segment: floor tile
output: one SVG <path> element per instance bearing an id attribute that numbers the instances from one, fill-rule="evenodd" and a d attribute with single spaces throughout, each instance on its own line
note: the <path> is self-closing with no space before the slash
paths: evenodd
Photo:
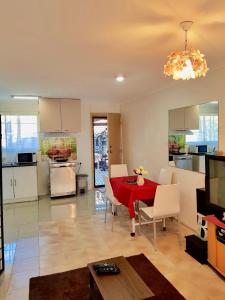
<path id="1" fill-rule="evenodd" d="M 4 209 L 5 215 L 5 225 L 7 241 L 6 253 L 7 261 L 5 274 L 0 277 L 0 300 L 20 299 L 18 300 L 28 300 L 29 278 L 37 276 L 61 272 L 85 266 L 90 262 L 106 259 L 110 257 L 123 255 L 128 256 L 144 253 L 148 258 L 158 269 L 188 300 L 224 300 L 225 290 L 224 281 L 210 268 L 206 265 L 201 265 L 185 252 L 185 235 L 193 234 L 189 228 L 182 226 L 182 242 L 178 239 L 176 222 L 168 221 L 166 232 L 162 231 L 160 225 L 157 226 L 157 251 L 153 244 L 153 232 L 151 226 L 143 226 L 139 235 L 138 231 L 134 239 L 130 235 L 130 219 L 126 208 L 122 206 L 115 218 L 113 233 L 111 229 L 112 216 L 109 208 L 107 215 L 107 223 L 104 222 L 104 211 L 96 205 L 95 190 L 77 197 L 53 200 L 46 196 L 41 198 L 39 202 L 10 205 L 5 205 Z"/>

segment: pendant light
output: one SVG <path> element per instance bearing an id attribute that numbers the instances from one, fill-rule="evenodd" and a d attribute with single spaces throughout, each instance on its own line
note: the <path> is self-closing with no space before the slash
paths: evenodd
<path id="1" fill-rule="evenodd" d="M 187 35 L 188 31 L 193 23 L 192 21 L 185 21 L 180 23 L 181 28 L 185 31 L 185 49 L 182 51 L 174 51 L 168 56 L 168 60 L 164 67 L 164 75 L 171 77 L 175 80 L 179 80 L 180 79 L 185 80 L 194 79 L 203 76 L 205 76 L 208 70 L 207 63 L 203 55 L 200 51 L 193 48 L 188 49 L 187 39 Z"/>

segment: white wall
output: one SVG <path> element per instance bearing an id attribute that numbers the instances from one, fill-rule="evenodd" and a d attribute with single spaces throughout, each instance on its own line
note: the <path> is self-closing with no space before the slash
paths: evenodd
<path id="1" fill-rule="evenodd" d="M 30 100 L 23 100 L 25 101 L 19 100 L 4 100 L 6 101 L 0 100 L 0 114 L 15 114 L 13 113 L 19 114 L 19 113 L 23 115 L 30 114 L 34 114 L 34 115 L 38 113 L 38 101 Z"/>
<path id="2" fill-rule="evenodd" d="M 123 132 L 123 138 L 124 156 L 125 160 L 128 164 L 130 170 L 139 165 L 145 166 L 149 171 L 149 177 L 156 181 L 160 168 L 168 165 L 168 110 L 184 106 L 193 105 L 215 100 L 219 100 L 219 149 L 225 151 L 225 86 L 224 82 L 225 74 L 225 68 L 214 71 L 209 71 L 206 77 L 194 80 L 173 82 L 173 87 L 161 91 L 151 95 L 151 94 L 142 99 L 138 99 L 134 102 L 121 105 Z M 204 187 L 204 174 L 191 172 L 192 171 L 181 170 L 174 168 L 174 181 L 181 184 L 182 197 L 181 206 L 182 211 L 181 214 L 182 222 L 196 230 L 196 187 Z"/>

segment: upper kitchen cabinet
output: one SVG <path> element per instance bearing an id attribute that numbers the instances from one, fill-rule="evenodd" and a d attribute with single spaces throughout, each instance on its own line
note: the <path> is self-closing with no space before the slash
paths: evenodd
<path id="1" fill-rule="evenodd" d="M 61 131 L 61 104 L 59 99 L 40 99 L 39 103 L 40 121 L 40 131 L 43 132 L 54 132 Z"/>
<path id="2" fill-rule="evenodd" d="M 192 130 L 199 129 L 199 107 L 200 106 L 197 105 L 193 106 L 181 108 L 180 108 L 172 110 L 169 111 L 169 130 Z"/>
<path id="3" fill-rule="evenodd" d="M 190 130 L 198 130 L 199 128 L 199 105 L 195 105 L 195 106 L 186 107 L 185 110 L 185 127 Z"/>
<path id="4" fill-rule="evenodd" d="M 65 100 L 61 100 L 61 115 L 62 127 L 62 131 L 73 132 L 77 132 L 81 131 L 81 109 L 80 100 L 63 99 Z"/>
<path id="5" fill-rule="evenodd" d="M 169 111 L 169 129 L 172 130 L 180 130 L 184 129 L 185 125 L 185 116 L 184 109 L 182 108 L 177 108 L 179 109 L 174 109 Z"/>
<path id="6" fill-rule="evenodd" d="M 53 99 L 45 98 L 40 100 L 39 104 L 40 120 L 40 132 L 70 132 L 72 133 L 81 131 L 81 107 L 80 100 L 68 99 Z"/>

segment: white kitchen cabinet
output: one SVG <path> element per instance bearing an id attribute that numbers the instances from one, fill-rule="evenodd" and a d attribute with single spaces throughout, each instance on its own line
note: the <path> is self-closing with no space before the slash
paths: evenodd
<path id="1" fill-rule="evenodd" d="M 41 99 L 39 102 L 40 122 L 40 131 L 43 132 L 54 132 L 61 131 L 61 104 L 59 99 Z"/>
<path id="2" fill-rule="evenodd" d="M 169 111 L 169 130 L 192 130 L 199 129 L 199 106 L 197 105 L 193 106 L 175 109 Z"/>
<path id="3" fill-rule="evenodd" d="M 7 200 L 7 203 L 14 202 L 14 190 L 13 183 L 14 185 L 13 176 L 13 168 L 3 168 L 2 171 L 2 177 L 3 195 L 3 200 L 4 204 Z"/>
<path id="4" fill-rule="evenodd" d="M 61 100 L 61 115 L 62 131 L 75 132 L 79 132 L 81 129 L 81 107 L 80 102 L 79 100 L 65 99 L 63 100 Z"/>
<path id="5" fill-rule="evenodd" d="M 185 126 L 185 113 L 184 108 L 177 108 L 179 109 L 174 109 L 169 111 L 169 129 L 172 130 L 183 130 Z"/>
<path id="6" fill-rule="evenodd" d="M 195 130 L 199 129 L 199 107 L 198 105 L 194 105 L 196 106 L 185 107 L 185 128 L 189 129 L 190 130 Z"/>
<path id="7" fill-rule="evenodd" d="M 37 170 L 36 166 L 28 166 L 26 167 L 15 167 L 13 171 L 14 175 L 14 182 L 15 198 L 18 199 L 26 199 L 24 198 L 31 199 L 37 199 Z"/>
<path id="8" fill-rule="evenodd" d="M 40 121 L 40 132 L 70 132 L 72 133 L 81 131 L 81 107 L 80 100 L 72 99 L 50 99 L 46 98 L 44 99 L 40 99 L 39 103 Z"/>
<path id="9" fill-rule="evenodd" d="M 37 189 L 37 171 L 36 166 L 26 166 L 22 167 L 15 167 L 3 168 L 3 203 L 11 203 L 28 201 L 37 200 L 38 196 Z"/>

